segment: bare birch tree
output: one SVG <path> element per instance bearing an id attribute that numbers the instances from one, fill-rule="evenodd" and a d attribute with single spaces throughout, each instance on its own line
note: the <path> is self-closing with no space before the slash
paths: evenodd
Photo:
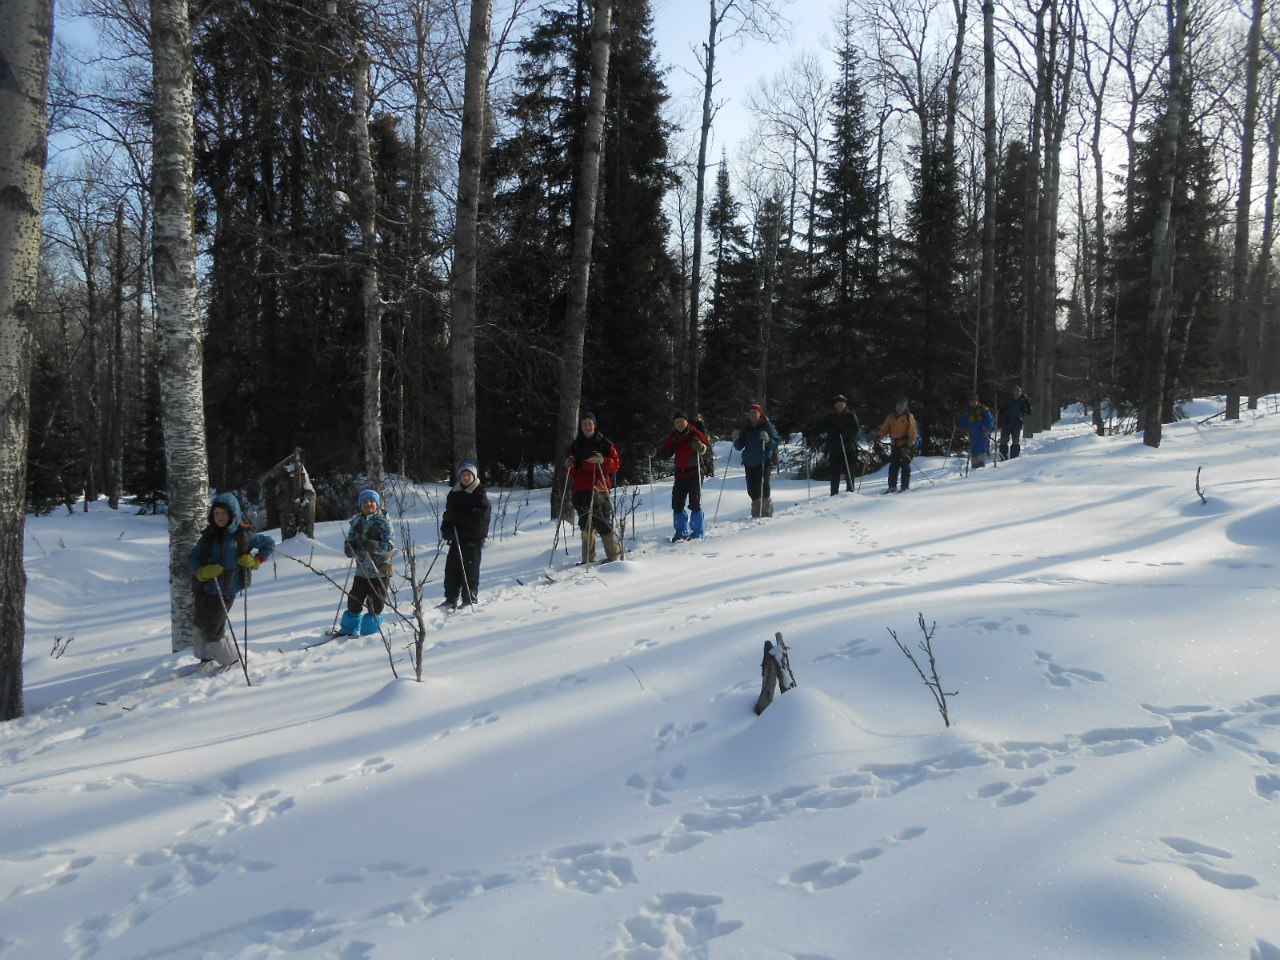
<path id="1" fill-rule="evenodd" d="M 168 498 L 172 648 L 176 651 L 194 643 L 194 602 L 186 559 L 204 524 L 209 496 L 194 225 L 193 158 L 193 59 L 190 17 L 187 0 L 151 0 L 151 36 L 154 96 L 153 225 L 153 266 L 160 384 Z"/>
<path id="2" fill-rule="evenodd" d="M 4 28 L 0 32 L 0 208 L 5 212 L 0 218 L 0 722 L 23 715 L 23 659 L 25 620 L 25 576 L 23 560 L 33 307 L 37 293 L 47 120 L 45 109 L 53 19 L 52 0 L 12 0 L 4 5 Z"/>
<path id="3" fill-rule="evenodd" d="M 1172 282 L 1173 240 L 1170 229 L 1178 147 L 1182 124 L 1184 57 L 1189 0 L 1166 0 L 1169 43 L 1168 48 L 1169 74 L 1166 108 L 1159 149 L 1159 173 L 1156 220 L 1153 235 L 1153 246 L 1147 319 L 1146 355 L 1140 403 L 1143 444 L 1158 448 L 1162 439 L 1163 403 L 1168 363 L 1168 349 L 1173 309 Z"/>
<path id="4" fill-rule="evenodd" d="M 451 288 L 451 331 L 450 335 L 454 461 L 476 458 L 475 342 L 476 338 L 478 214 L 481 187 L 486 105 L 488 86 L 492 0 L 472 0 L 465 63 L 464 95 L 454 238 L 454 257 Z"/>
<path id="5" fill-rule="evenodd" d="M 575 218 L 563 338 L 557 438 L 560 450 L 572 441 L 577 427 L 582 384 L 587 303 L 596 220 L 597 202 L 610 62 L 613 0 L 595 0 L 591 24 L 591 70 L 587 114 L 578 173 Z"/>
<path id="6" fill-rule="evenodd" d="M 362 435 L 365 467 L 370 484 L 381 489 L 385 479 L 382 430 L 382 310 L 378 271 L 377 197 L 369 133 L 369 55 L 364 37 L 356 36 L 353 62 L 353 100 L 352 123 L 357 179 L 355 186 L 355 205 L 362 238 L 361 277 L 361 299 L 365 329 L 365 342 Z"/>
<path id="7" fill-rule="evenodd" d="M 715 107 L 713 99 L 716 82 L 716 57 L 720 43 L 736 38 L 772 39 L 787 26 L 779 7 L 786 0 L 708 0 L 708 35 L 698 54 L 703 84 L 702 110 L 696 170 L 688 318 L 689 342 L 683 345 L 681 371 L 683 402 L 693 410 L 699 406 L 699 356 L 700 352 L 699 309 L 701 277 L 702 236 L 705 213 L 707 155 Z"/>
<path id="8" fill-rule="evenodd" d="M 1248 299 L 1253 166 L 1258 110 L 1258 93 L 1261 39 L 1265 6 L 1264 0 L 1253 0 L 1246 51 L 1245 78 L 1245 100 L 1241 144 L 1240 169 L 1235 224 L 1231 293 L 1225 341 L 1227 370 L 1226 420 L 1238 420 L 1240 415 L 1240 394 L 1242 386 L 1247 391 L 1247 366 L 1243 355 L 1246 304 Z"/>

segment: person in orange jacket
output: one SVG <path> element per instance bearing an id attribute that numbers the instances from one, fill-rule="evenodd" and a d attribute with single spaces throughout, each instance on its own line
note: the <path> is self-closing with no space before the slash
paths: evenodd
<path id="1" fill-rule="evenodd" d="M 572 501 L 579 518 L 582 547 L 582 564 L 595 561 L 595 541 L 597 534 L 604 544 L 607 562 L 621 558 L 622 549 L 614 530 L 614 514 L 609 494 L 613 476 L 620 468 L 620 457 L 614 444 L 598 430 L 595 414 L 583 413 L 578 433 L 568 448 L 565 468 L 572 485 Z"/>
<path id="2" fill-rule="evenodd" d="M 901 474 L 901 491 L 909 490 L 911 467 L 911 462 L 917 443 L 917 425 L 913 415 L 908 410 L 908 400 L 904 397 L 899 397 L 895 405 L 895 412 L 889 415 L 880 428 L 878 434 L 879 438 L 889 437 L 891 445 L 887 492 L 898 492 L 899 474 Z"/>

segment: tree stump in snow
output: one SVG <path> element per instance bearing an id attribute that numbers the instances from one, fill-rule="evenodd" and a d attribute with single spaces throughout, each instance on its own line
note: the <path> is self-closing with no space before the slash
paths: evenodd
<path id="1" fill-rule="evenodd" d="M 295 449 L 294 453 L 280 462 L 259 479 L 263 486 L 266 503 L 268 529 L 279 527 L 282 540 L 287 540 L 302 531 L 309 538 L 314 538 L 316 503 L 316 493 L 307 473 L 300 449 Z"/>
<path id="2" fill-rule="evenodd" d="M 762 688 L 754 709 L 756 716 L 760 715 L 773 701 L 775 689 L 783 693 L 797 686 L 789 661 L 789 649 L 780 632 L 776 632 L 774 641 L 765 641 L 761 666 L 762 676 Z"/>

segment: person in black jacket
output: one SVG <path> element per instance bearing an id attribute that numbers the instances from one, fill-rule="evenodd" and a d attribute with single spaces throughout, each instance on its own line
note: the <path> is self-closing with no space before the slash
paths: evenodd
<path id="1" fill-rule="evenodd" d="M 487 538 L 490 522 L 491 504 L 478 478 L 478 467 L 474 461 L 464 460 L 458 466 L 456 483 L 448 494 L 441 524 L 441 536 L 449 545 L 444 576 L 445 602 L 439 606 L 445 609 L 456 609 L 460 600 L 463 605 L 473 604 L 477 601 L 482 546 Z"/>
<path id="2" fill-rule="evenodd" d="M 836 496 L 839 492 L 841 476 L 847 477 L 847 492 L 854 492 L 854 483 L 852 469 L 858 462 L 858 437 L 861 431 L 861 426 L 856 415 L 847 405 L 847 397 L 838 394 L 833 401 L 833 410 L 822 418 L 809 433 L 814 436 L 824 437 L 830 473 L 830 496 Z"/>
<path id="3" fill-rule="evenodd" d="M 1000 429 L 999 440 L 999 456 L 1002 461 L 1020 456 L 1020 441 L 1024 419 L 1032 413 L 1032 403 L 1024 394 L 1020 386 L 1015 386 L 1010 397 L 1000 409 L 997 423 Z"/>

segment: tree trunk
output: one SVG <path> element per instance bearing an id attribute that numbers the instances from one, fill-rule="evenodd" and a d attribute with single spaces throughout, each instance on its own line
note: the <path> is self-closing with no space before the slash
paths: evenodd
<path id="1" fill-rule="evenodd" d="M 1263 370 L 1266 324 L 1264 320 L 1264 298 L 1268 283 L 1271 253 L 1276 231 L 1277 192 L 1280 167 L 1280 96 L 1276 96 L 1267 135 L 1268 153 L 1262 236 L 1250 283 L 1249 311 L 1250 315 L 1249 350 L 1250 368 L 1249 409 L 1256 409 L 1258 396 L 1263 392 Z"/>
<path id="2" fill-rule="evenodd" d="M 689 342 L 687 347 L 684 396 L 677 399 L 692 410 L 699 407 L 699 378 L 700 328 L 699 305 L 701 274 L 702 234 L 705 211 L 705 186 L 708 146 L 713 114 L 712 96 L 715 80 L 714 72 L 717 40 L 723 15 L 718 9 L 718 0 L 709 0 L 709 21 L 708 38 L 704 47 L 703 95 L 695 189 L 695 202 L 692 245 L 689 321 Z"/>
<path id="3" fill-rule="evenodd" d="M 1225 333 L 1226 420 L 1238 420 L 1240 415 L 1240 388 L 1247 388 L 1246 364 L 1243 353 L 1246 303 L 1248 299 L 1250 211 L 1252 196 L 1252 178 L 1258 107 L 1258 80 L 1264 0 L 1254 0 L 1247 45 L 1245 102 L 1240 163 L 1240 175 L 1235 224 L 1231 296 Z"/>
<path id="4" fill-rule="evenodd" d="M 194 601 L 186 558 L 205 523 L 209 496 L 193 210 L 193 74 L 191 30 L 187 0 L 151 0 L 151 35 L 154 92 L 153 263 L 163 435 L 166 454 L 167 511 L 170 552 L 170 585 L 173 651 L 190 646 L 195 638 Z"/>
<path id="5" fill-rule="evenodd" d="M 10 0 L 5 4 L 4 29 L 0 31 L 0 131 L 0 201 L 5 213 L 0 219 L 0 722 L 23 715 L 23 660 L 25 617 L 25 576 L 23 561 L 26 494 L 27 445 L 33 310 L 37 295 L 47 122 L 46 111 L 48 65 L 53 27 L 52 0 Z"/>
<path id="6" fill-rule="evenodd" d="M 118 509 L 122 492 L 124 414 L 123 381 L 124 276 L 125 272 L 123 239 L 124 235 L 124 216 L 123 203 L 116 206 L 114 230 L 114 247 L 112 273 L 112 337 L 109 353 L 108 371 L 109 407 L 108 420 L 109 424 L 107 486 L 108 503 L 111 509 Z"/>
<path id="7" fill-rule="evenodd" d="M 472 0 L 466 59 L 457 205 L 455 220 L 453 272 L 451 290 L 452 323 L 450 340 L 453 405 L 453 442 L 454 462 L 476 458 L 475 332 L 477 305 L 478 208 L 481 188 L 492 0 Z"/>
<path id="8" fill-rule="evenodd" d="M 382 429 L 382 314 L 378 272 L 377 199 L 368 125 L 369 109 L 369 56 L 363 38 L 358 38 L 355 43 L 353 89 L 353 137 L 357 177 L 355 196 L 362 241 L 361 274 L 361 299 L 365 330 L 363 411 L 361 431 L 366 472 L 371 486 L 380 490 L 385 480 Z"/>
<path id="9" fill-rule="evenodd" d="M 982 249 L 978 327 L 977 331 L 978 343 L 975 347 L 975 360 L 980 355 L 981 343 L 990 344 L 993 336 L 995 291 L 996 197 L 997 177 L 996 76 L 994 30 L 994 0 L 983 0 L 984 124 L 984 167 Z"/>
<path id="10" fill-rule="evenodd" d="M 576 433 L 582 386 L 587 304 L 595 229 L 600 168 L 603 149 L 603 136 L 611 50 L 612 0 L 595 0 L 591 25 L 591 76 L 586 121 L 578 173 L 574 231 L 563 336 L 557 435 L 559 451 L 570 443 Z"/>
<path id="11" fill-rule="evenodd" d="M 1183 107 L 1183 59 L 1187 26 L 1188 0 L 1168 0 L 1169 38 L 1169 87 L 1160 150 L 1160 174 L 1157 216 L 1154 228 L 1150 291 L 1147 318 L 1147 344 L 1140 404 L 1145 446 L 1159 447 L 1162 434 L 1163 408 L 1172 312 L 1172 261 L 1173 245 L 1170 226 L 1175 175 Z"/>

